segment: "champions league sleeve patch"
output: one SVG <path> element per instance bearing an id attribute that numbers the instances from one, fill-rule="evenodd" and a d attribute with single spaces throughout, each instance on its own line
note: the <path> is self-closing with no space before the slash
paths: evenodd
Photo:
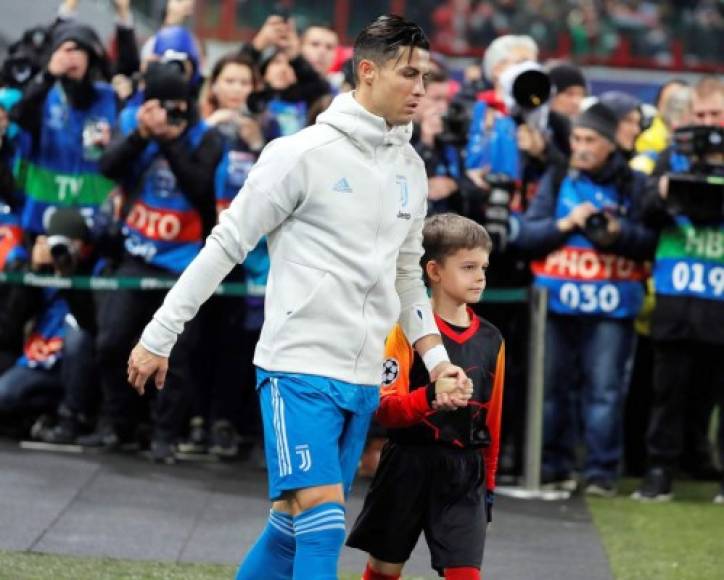
<path id="1" fill-rule="evenodd" d="M 399 362 L 394 358 L 389 358 L 384 361 L 383 365 L 382 378 L 381 382 L 382 386 L 388 386 L 395 382 L 399 374 Z"/>

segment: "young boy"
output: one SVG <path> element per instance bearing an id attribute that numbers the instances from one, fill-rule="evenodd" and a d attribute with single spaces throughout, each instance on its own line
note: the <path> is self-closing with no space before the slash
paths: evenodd
<path id="1" fill-rule="evenodd" d="M 387 338 L 380 406 L 375 416 L 388 429 L 389 441 L 383 450 L 380 464 L 347 544 L 371 554 L 362 580 L 396 580 L 423 531 L 430 550 L 432 566 L 445 579 L 479 580 L 487 523 L 491 518 L 498 455 L 504 372 L 504 341 L 497 328 L 476 316 L 466 304 L 478 302 L 486 284 L 486 274 L 492 242 L 484 228 L 471 220 L 455 214 L 439 214 L 427 219 L 423 231 L 424 254 L 422 264 L 426 282 L 432 291 L 432 305 L 436 321 L 451 361 L 465 370 L 472 383 L 473 391 L 452 390 L 447 401 L 436 402 L 436 385 L 397 325 Z"/>

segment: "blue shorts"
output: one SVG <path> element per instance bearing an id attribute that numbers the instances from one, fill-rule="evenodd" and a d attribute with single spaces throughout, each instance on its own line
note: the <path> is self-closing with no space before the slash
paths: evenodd
<path id="1" fill-rule="evenodd" d="M 332 484 L 342 484 L 345 496 L 349 493 L 365 443 L 370 421 L 379 403 L 379 390 L 377 385 L 359 385 L 313 375 L 272 372 L 257 367 L 257 383 L 264 429 L 264 441 L 269 483 L 269 496 L 272 501 L 280 499 L 285 491 Z"/>

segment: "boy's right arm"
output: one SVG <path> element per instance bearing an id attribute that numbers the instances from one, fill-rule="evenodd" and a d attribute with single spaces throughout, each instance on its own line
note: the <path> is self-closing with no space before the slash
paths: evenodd
<path id="1" fill-rule="evenodd" d="M 143 332 L 140 343 L 149 352 L 162 357 L 168 357 L 177 337 L 182 331 L 185 323 L 194 317 L 200 307 L 210 296 L 233 267 L 242 262 L 263 236 L 275 229 L 292 213 L 299 203 L 303 194 L 302 188 L 290 177 L 290 173 L 298 158 L 288 154 L 279 156 L 277 147 L 272 147 L 271 151 L 267 148 L 251 172 L 245 184 L 228 209 L 222 212 L 218 224 L 207 239 L 205 246 L 183 273 L 167 295 L 163 303 Z"/>
<path id="2" fill-rule="evenodd" d="M 385 363 L 379 408 L 376 413 L 376 418 L 384 427 L 395 428 L 409 427 L 420 422 L 430 413 L 439 410 L 453 410 L 466 404 L 472 391 L 460 393 L 456 378 L 448 378 L 453 384 L 451 390 L 436 387 L 436 382 L 410 389 L 410 372 L 415 354 L 413 349 L 407 340 L 399 324 L 393 330 L 388 337 L 385 346 Z M 456 399 L 452 400 L 450 395 L 456 395 Z"/>

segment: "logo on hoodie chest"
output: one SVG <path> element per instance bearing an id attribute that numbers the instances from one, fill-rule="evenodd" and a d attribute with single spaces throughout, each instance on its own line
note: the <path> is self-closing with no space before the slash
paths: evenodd
<path id="1" fill-rule="evenodd" d="M 395 182 L 398 186 L 400 190 L 399 195 L 399 209 L 397 214 L 397 218 L 407 220 L 411 219 L 411 215 L 409 211 L 409 192 L 407 178 L 403 175 L 395 175 Z"/>

